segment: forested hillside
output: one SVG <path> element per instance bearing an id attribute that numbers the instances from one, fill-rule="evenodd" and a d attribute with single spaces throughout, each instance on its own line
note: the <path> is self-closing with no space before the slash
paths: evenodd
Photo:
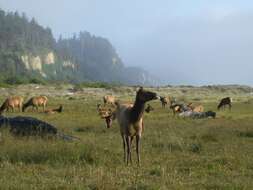
<path id="1" fill-rule="evenodd" d="M 0 80 L 14 83 L 21 79 L 26 81 L 43 80 L 62 80 L 71 82 L 96 81 L 132 84 L 153 84 L 155 80 L 146 72 L 139 68 L 131 68 L 125 67 L 122 61 L 109 41 L 104 38 L 94 36 L 87 32 L 81 32 L 68 39 L 64 39 L 61 37 L 56 41 L 50 28 L 45 28 L 39 25 L 35 19 L 28 19 L 25 14 L 13 13 L 0 10 Z"/>

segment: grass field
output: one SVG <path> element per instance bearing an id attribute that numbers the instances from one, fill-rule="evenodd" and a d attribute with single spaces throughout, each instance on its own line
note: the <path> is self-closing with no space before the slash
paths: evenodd
<path id="1" fill-rule="evenodd" d="M 90 95 L 84 98 L 79 96 L 70 100 L 66 96 L 49 97 L 49 107 L 55 107 L 61 104 L 65 105 L 63 114 L 48 115 L 33 112 L 21 113 L 6 113 L 7 116 L 23 115 L 36 117 L 53 124 L 61 131 L 81 138 L 81 141 L 67 142 L 57 139 L 44 139 L 32 137 L 28 138 L 16 138 L 3 131 L 0 146 L 0 189 L 107 189 L 148 190 L 155 189 L 218 190 L 249 190 L 253 189 L 253 104 L 247 95 L 236 96 L 232 111 L 217 111 L 217 119 L 208 119 L 196 120 L 173 117 L 169 110 L 161 108 L 160 102 L 154 101 L 150 103 L 156 110 L 144 116 L 145 128 L 142 139 L 141 160 L 141 167 L 136 166 L 136 154 L 133 150 L 133 164 L 127 167 L 123 162 L 123 151 L 119 128 L 115 121 L 111 129 L 106 129 L 105 122 L 98 117 L 96 110 L 96 105 L 103 95 L 94 96 Z M 216 111 L 217 99 L 214 94 L 202 94 L 198 98 L 197 93 L 193 96 L 186 93 L 180 98 L 193 99 L 204 104 L 205 110 L 212 110 Z M 135 98 L 125 93 L 121 97 L 128 102 Z M 226 95 L 226 91 L 222 93 L 218 96 Z M 2 102 L 5 97 L 0 97 Z"/>

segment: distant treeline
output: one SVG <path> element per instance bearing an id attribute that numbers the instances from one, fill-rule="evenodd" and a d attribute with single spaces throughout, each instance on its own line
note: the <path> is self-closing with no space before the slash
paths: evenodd
<path id="1" fill-rule="evenodd" d="M 28 81 L 34 79 L 41 81 L 52 80 L 59 80 L 71 82 L 94 81 L 100 81 L 108 83 L 114 82 L 126 84 L 150 84 L 155 82 L 149 74 L 140 68 L 131 68 L 125 67 L 122 61 L 111 44 L 107 39 L 91 35 L 89 32 L 81 32 L 72 36 L 71 38 L 65 39 L 61 37 L 57 40 L 54 37 L 50 28 L 39 25 L 34 18 L 28 19 L 24 13 L 22 14 L 10 12 L 6 12 L 0 9 L 0 81 L 9 81 L 10 79 L 13 81 Z M 36 70 L 27 69 L 22 58 L 24 55 L 43 58 L 48 52 L 52 52 L 54 56 L 54 64 L 48 65 L 43 65 Z M 28 56 L 27 62 L 30 60 Z"/>

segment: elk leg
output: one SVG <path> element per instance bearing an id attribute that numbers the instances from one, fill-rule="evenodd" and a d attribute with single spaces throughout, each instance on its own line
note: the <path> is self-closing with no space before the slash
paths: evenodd
<path id="1" fill-rule="evenodd" d="M 126 144 L 126 139 L 125 135 L 122 134 L 123 145 L 124 155 L 124 162 L 127 163 L 127 157 Z"/>
<path id="2" fill-rule="evenodd" d="M 130 141 L 130 163 L 132 163 L 132 159 L 131 152 L 132 142 L 134 138 L 134 136 L 131 136 Z"/>
<path id="3" fill-rule="evenodd" d="M 131 158 L 131 141 L 130 143 L 131 139 L 130 141 L 130 136 L 126 136 L 127 146 L 127 166 Z"/>
<path id="4" fill-rule="evenodd" d="M 137 157 L 138 165 L 140 165 L 140 143 L 141 139 L 140 135 L 137 135 L 136 138 L 136 149 Z"/>

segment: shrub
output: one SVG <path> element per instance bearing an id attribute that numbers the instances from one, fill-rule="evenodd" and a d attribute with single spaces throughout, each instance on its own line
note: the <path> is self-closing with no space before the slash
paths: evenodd
<path id="1" fill-rule="evenodd" d="M 4 82 L 10 85 L 22 84 L 26 84 L 30 82 L 29 81 L 26 77 L 16 76 L 11 76 L 13 77 L 9 77 L 4 80 Z"/>
<path id="2" fill-rule="evenodd" d="M 47 83 L 43 80 L 38 78 L 33 78 L 29 80 L 29 83 L 36 84 L 45 84 Z"/>

